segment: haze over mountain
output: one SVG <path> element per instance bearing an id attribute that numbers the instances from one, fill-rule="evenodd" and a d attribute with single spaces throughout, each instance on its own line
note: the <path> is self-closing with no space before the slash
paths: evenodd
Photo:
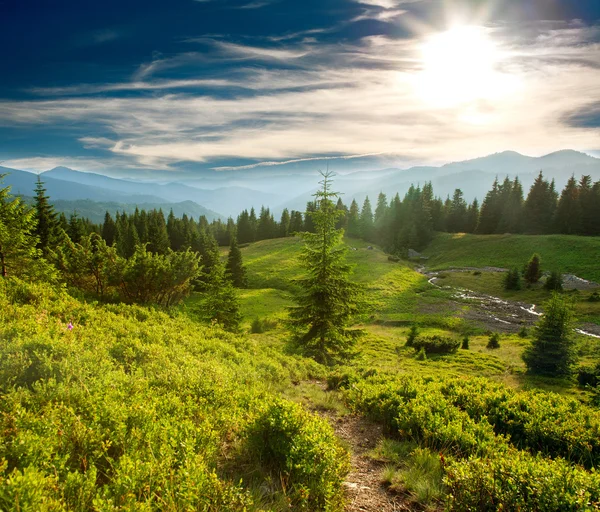
<path id="1" fill-rule="evenodd" d="M 83 203 L 68 204 L 63 201 L 87 200 L 106 203 L 106 209 L 113 211 L 120 208 L 129 211 L 136 205 L 150 205 L 194 216 L 205 215 L 210 219 L 220 216 L 236 216 L 244 209 L 268 207 L 277 215 L 285 208 L 303 211 L 317 186 L 319 178 L 317 171 L 298 173 L 285 173 L 282 168 L 266 177 L 263 170 L 255 169 L 230 173 L 204 171 L 202 176 L 176 182 L 160 183 L 142 180 L 120 179 L 59 167 L 40 174 L 52 199 L 59 202 L 61 211 L 72 207 L 84 212 Z M 420 166 L 403 169 L 390 168 L 346 173 L 341 168 L 335 180 L 336 189 L 344 194 L 343 199 L 348 205 L 352 199 L 362 202 L 367 195 L 374 201 L 381 190 L 390 198 L 397 193 L 402 196 L 411 185 L 421 185 L 428 181 L 432 182 L 435 194 L 444 197 L 453 193 L 456 188 L 460 188 L 469 202 L 474 198 L 483 199 L 496 177 L 501 180 L 506 176 L 520 178 L 526 191 L 541 170 L 548 179 L 554 179 L 558 190 L 562 189 L 570 176 L 590 175 L 594 181 L 600 180 L 600 159 L 573 150 L 564 150 L 536 158 L 509 151 L 470 160 L 449 163 L 439 167 Z M 14 193 L 31 196 L 38 176 L 30 172 L 0 168 L 1 173 L 9 173 L 4 183 L 12 185 Z M 101 207 L 96 206 L 84 209 L 97 219 Z"/>

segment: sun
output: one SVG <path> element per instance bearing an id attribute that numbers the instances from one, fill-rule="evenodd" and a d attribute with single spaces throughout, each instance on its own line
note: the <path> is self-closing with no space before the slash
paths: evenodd
<path id="1" fill-rule="evenodd" d="M 484 27 L 476 26 L 457 26 L 447 31 L 426 37 L 420 46 L 421 69 L 417 83 L 418 93 L 429 104 L 441 107 L 453 107 L 478 101 L 494 99 L 508 92 L 505 77 L 495 69 L 501 58 L 501 54 L 497 46 Z"/>

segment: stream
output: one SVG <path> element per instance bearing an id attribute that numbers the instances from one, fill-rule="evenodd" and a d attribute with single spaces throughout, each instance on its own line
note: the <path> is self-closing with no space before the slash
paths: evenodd
<path id="1" fill-rule="evenodd" d="M 543 313 L 537 309 L 537 305 L 505 300 L 500 298 L 466 289 L 443 286 L 439 284 L 441 280 L 439 272 L 429 272 L 424 267 L 417 270 L 428 277 L 428 282 L 435 287 L 453 292 L 452 297 L 458 302 L 466 301 L 474 306 L 462 314 L 464 318 L 484 325 L 490 329 L 512 333 L 516 333 L 524 327 L 532 327 Z M 573 330 L 582 335 L 600 339 L 600 326 L 593 324 L 584 324 Z M 453 269 L 449 271 L 466 271 L 462 269 Z"/>

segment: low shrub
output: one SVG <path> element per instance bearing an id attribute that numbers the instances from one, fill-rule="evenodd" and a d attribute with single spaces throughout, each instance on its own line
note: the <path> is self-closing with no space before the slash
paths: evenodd
<path id="1" fill-rule="evenodd" d="M 469 335 L 464 335 L 461 346 L 461 348 L 465 350 L 469 350 L 469 342 L 470 340 Z"/>
<path id="2" fill-rule="evenodd" d="M 260 334 L 273 329 L 277 327 L 277 321 L 266 318 L 262 319 L 257 316 L 252 322 L 250 332 L 256 334 Z"/>
<path id="3" fill-rule="evenodd" d="M 500 348 L 500 337 L 499 333 L 493 333 L 489 336 L 489 340 L 486 346 L 486 348 L 491 349 L 496 349 Z"/>
<path id="4" fill-rule="evenodd" d="M 587 300 L 590 302 L 600 302 L 600 294 L 596 291 L 594 291 L 588 298 Z"/>
<path id="5" fill-rule="evenodd" d="M 544 285 L 544 289 L 551 291 L 563 291 L 563 277 L 561 273 L 556 271 L 552 271 L 550 275 L 548 276 Z"/>
<path id="6" fill-rule="evenodd" d="M 255 421 L 248 428 L 246 434 L 247 447 L 250 457 L 266 468 L 281 482 L 294 510 L 315 511 L 333 511 L 341 509 L 343 499 L 342 484 L 350 468 L 349 457 L 345 449 L 341 446 L 329 424 L 325 421 L 310 414 L 299 405 L 281 400 L 276 400 L 265 406 Z"/>
<path id="7" fill-rule="evenodd" d="M 406 341 L 406 346 L 411 347 L 413 346 L 413 344 L 417 338 L 419 332 L 418 328 L 416 324 L 413 324 L 410 328 Z"/>
<path id="8" fill-rule="evenodd" d="M 520 290 L 522 287 L 521 278 L 521 274 L 517 268 L 513 268 L 507 272 L 504 278 L 504 286 L 505 290 Z"/>
<path id="9" fill-rule="evenodd" d="M 453 353 L 457 351 L 461 344 L 460 341 L 452 338 L 439 335 L 431 335 L 433 336 L 420 337 L 415 340 L 412 345 L 417 351 L 424 350 L 426 354 L 444 354 Z"/>
<path id="10" fill-rule="evenodd" d="M 598 510 L 600 506 L 600 474 L 594 472 L 589 473 L 571 465 L 562 459 L 552 460 L 513 450 L 505 455 L 499 454 L 489 458 L 473 458 L 462 461 L 453 461 L 445 467 L 444 481 L 447 487 L 449 500 L 448 505 L 449 510 L 469 512 L 474 511 L 482 512 L 502 510 L 561 512 L 588 510 Z"/>

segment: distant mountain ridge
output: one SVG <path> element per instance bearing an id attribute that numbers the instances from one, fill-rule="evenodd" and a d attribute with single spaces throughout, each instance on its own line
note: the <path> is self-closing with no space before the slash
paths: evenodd
<path id="1" fill-rule="evenodd" d="M 258 212 L 261 206 L 269 207 L 276 216 L 285 208 L 303 211 L 317 188 L 318 173 L 286 171 L 280 168 L 239 170 L 223 172 L 206 170 L 183 178 L 179 173 L 177 181 L 161 181 L 123 179 L 58 167 L 41 174 L 52 200 L 89 200 L 131 205 L 140 204 L 167 204 L 191 201 L 209 210 L 212 214 L 236 217 L 242 210 L 254 207 Z M 505 176 L 521 178 L 526 193 L 541 169 L 548 179 L 554 179 L 558 190 L 562 189 L 572 173 L 578 178 L 584 174 L 590 175 L 594 181 L 600 180 L 600 159 L 572 150 L 560 150 L 541 157 L 526 156 L 514 151 L 506 151 L 478 158 L 435 166 L 415 166 L 407 169 L 387 168 L 376 170 L 363 170 L 335 176 L 335 189 L 342 193 L 344 202 L 348 204 L 354 199 L 361 203 L 367 195 L 375 202 L 378 194 L 382 191 L 390 198 L 397 193 L 403 196 L 412 184 L 419 185 L 431 180 L 436 195 L 445 197 L 460 188 L 469 202 L 476 197 L 481 200 L 490 188 L 496 176 L 502 181 Z M 30 196 L 35 186 L 36 175 L 25 171 L 0 168 L 0 172 L 11 172 L 4 182 L 12 185 L 15 192 Z"/>

